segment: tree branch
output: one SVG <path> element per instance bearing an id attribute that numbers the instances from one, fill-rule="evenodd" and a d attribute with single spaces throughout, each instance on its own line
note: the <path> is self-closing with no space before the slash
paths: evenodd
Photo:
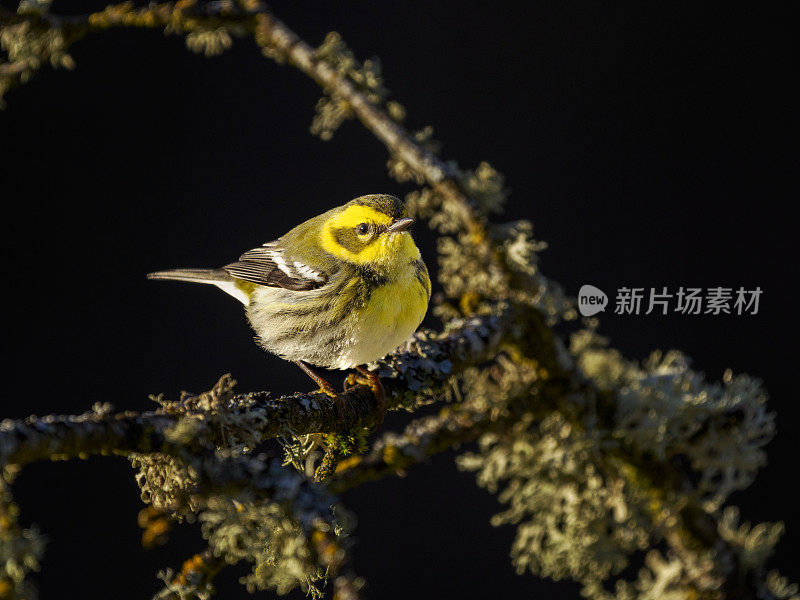
<path id="1" fill-rule="evenodd" d="M 160 28 L 168 27 L 171 31 L 188 33 L 226 27 L 236 35 L 253 35 L 260 46 L 272 49 L 327 90 L 341 97 L 365 126 L 386 146 L 390 153 L 409 166 L 440 194 L 457 202 L 468 216 L 464 221 L 470 223 L 475 232 L 483 229 L 484 216 L 473 209 L 470 199 L 459 188 L 457 173 L 442 160 L 415 140 L 406 129 L 391 119 L 381 107 L 370 102 L 350 81 L 324 60 L 319 58 L 315 50 L 256 0 L 236 5 L 224 5 L 220 3 L 198 3 L 194 0 L 181 0 L 177 2 L 156 3 L 138 8 L 127 2 L 108 6 L 101 12 L 78 16 L 60 17 L 49 13 L 37 14 L 15 14 L 3 9 L 0 13 L 0 25 L 13 25 L 21 23 L 65 31 L 70 44 L 93 32 L 119 27 Z M 29 66 L 11 63 L 2 67 L 10 74 L 18 74 Z"/>
<path id="2" fill-rule="evenodd" d="M 364 125 L 386 146 L 390 153 L 403 161 L 422 177 L 430 185 L 440 193 L 461 203 L 466 210 L 470 210 L 470 200 L 458 188 L 455 171 L 437 156 L 417 142 L 406 129 L 390 118 L 382 108 L 369 101 L 354 85 L 327 62 L 318 57 L 316 51 L 280 20 L 265 10 L 258 18 L 257 33 L 263 41 L 286 57 L 289 62 L 314 80 L 324 89 L 341 97 Z M 470 219 L 476 223 L 484 220 L 474 211 Z"/>
<path id="3" fill-rule="evenodd" d="M 216 436 L 214 429 L 218 424 L 212 414 L 223 413 L 249 426 L 260 441 L 282 435 L 299 435 L 311 433 L 333 433 L 354 428 L 374 426 L 378 412 L 378 403 L 369 389 L 364 386 L 357 386 L 342 393 L 344 411 L 339 415 L 335 402 L 325 394 L 314 392 L 271 398 L 266 391 L 216 398 L 216 405 L 204 405 L 196 399 L 170 404 L 156 411 L 111 413 L 98 410 L 75 416 L 30 417 L 24 420 L 4 420 L 0 425 L 0 464 L 22 465 L 43 460 L 82 458 L 99 455 L 159 452 L 168 454 L 201 450 L 201 433 Z M 412 410 L 419 405 L 435 401 L 453 375 L 490 357 L 508 337 L 514 320 L 511 309 L 505 308 L 496 314 L 468 319 L 438 335 L 418 333 L 405 350 L 397 352 L 377 363 L 377 371 L 381 376 L 390 408 Z M 195 434 L 179 441 L 172 432 L 180 420 L 187 417 L 192 419 Z"/>

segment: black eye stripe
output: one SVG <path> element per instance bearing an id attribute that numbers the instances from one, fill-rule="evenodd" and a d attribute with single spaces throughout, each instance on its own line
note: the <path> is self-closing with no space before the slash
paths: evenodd
<path id="1" fill-rule="evenodd" d="M 356 254 L 360 252 L 371 243 L 372 240 L 363 240 L 358 237 L 356 229 L 351 226 L 333 229 L 332 233 L 334 238 L 339 245 L 347 250 Z"/>

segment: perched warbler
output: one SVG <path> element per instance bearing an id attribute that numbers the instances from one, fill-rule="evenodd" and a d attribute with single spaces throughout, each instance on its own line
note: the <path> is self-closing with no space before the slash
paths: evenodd
<path id="1" fill-rule="evenodd" d="M 355 379 L 370 386 L 385 410 L 385 400 L 378 376 L 367 370 L 364 364 L 379 359 L 407 340 L 420 324 L 426 312 L 431 293 L 431 285 L 427 269 L 408 230 L 413 221 L 401 201 L 391 195 L 366 195 L 302 223 L 278 239 L 246 252 L 235 262 L 218 269 L 178 269 L 148 274 L 149 279 L 189 281 L 214 285 L 242 302 L 258 342 L 264 349 L 298 365 L 319 385 L 321 391 L 339 400 L 339 396 L 332 385 L 312 370 L 309 365 L 333 369 L 357 369 L 363 377 Z"/>

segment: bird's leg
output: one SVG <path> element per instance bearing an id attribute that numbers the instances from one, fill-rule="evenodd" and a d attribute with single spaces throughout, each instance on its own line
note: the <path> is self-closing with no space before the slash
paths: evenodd
<path id="1" fill-rule="evenodd" d="M 334 399 L 337 415 L 340 419 L 343 416 L 344 402 L 339 393 L 332 384 L 323 378 L 312 369 L 308 365 L 301 360 L 292 361 L 305 372 L 319 387 L 318 391 Z"/>
<path id="2" fill-rule="evenodd" d="M 378 403 L 378 413 L 376 425 L 376 430 L 381 428 L 388 407 L 384 389 L 377 373 L 368 370 L 365 365 L 359 365 L 354 368 L 359 372 L 360 376 L 351 373 L 348 377 L 347 382 L 351 385 L 355 382 L 369 387 L 373 393 Z"/>

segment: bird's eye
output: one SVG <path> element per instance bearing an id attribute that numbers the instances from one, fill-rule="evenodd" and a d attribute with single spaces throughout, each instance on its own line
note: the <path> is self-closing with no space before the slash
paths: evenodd
<path id="1" fill-rule="evenodd" d="M 362 223 L 357 226 L 357 234 L 361 236 L 366 236 L 369 232 L 369 225 L 366 223 Z"/>

